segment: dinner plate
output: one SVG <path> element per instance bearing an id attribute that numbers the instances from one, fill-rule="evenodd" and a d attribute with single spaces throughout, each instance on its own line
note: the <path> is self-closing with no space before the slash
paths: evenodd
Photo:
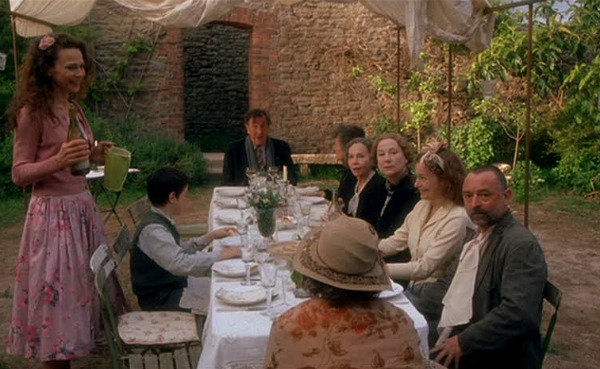
<path id="1" fill-rule="evenodd" d="M 266 293 L 265 289 L 259 286 L 252 286 L 233 285 L 221 287 L 215 294 L 215 296 L 224 303 L 237 306 L 245 306 L 258 304 L 266 300 Z M 277 296 L 277 289 L 273 289 L 272 296 Z"/>
<path id="2" fill-rule="evenodd" d="M 226 225 L 235 225 L 237 224 L 237 220 L 234 218 L 221 215 L 217 215 L 215 218 L 215 219 L 219 224 Z"/>
<path id="3" fill-rule="evenodd" d="M 268 250 L 272 256 L 277 257 L 291 258 L 295 255 L 297 247 L 300 241 L 280 241 L 282 242 L 277 242 L 271 245 Z"/>
<path id="4" fill-rule="evenodd" d="M 314 186 L 311 186 L 307 187 L 297 187 L 296 190 L 297 193 L 302 196 L 314 196 L 318 195 L 320 191 L 318 187 Z"/>
<path id="5" fill-rule="evenodd" d="M 245 266 L 244 262 L 240 259 L 228 259 L 213 263 L 212 269 L 219 274 L 226 277 L 245 277 L 246 273 L 245 270 Z M 255 263 L 251 269 L 251 273 L 255 273 L 257 270 Z"/>
<path id="6" fill-rule="evenodd" d="M 385 290 L 381 292 L 380 291 L 379 297 L 382 298 L 387 298 L 394 297 L 399 295 L 403 292 L 403 288 L 402 285 L 392 282 L 392 290 Z"/>
<path id="7" fill-rule="evenodd" d="M 224 209 L 237 209 L 237 203 L 236 199 L 230 198 L 223 198 L 221 199 L 215 199 L 214 202 L 219 208 Z"/>
<path id="8" fill-rule="evenodd" d="M 230 187 L 228 188 L 220 188 L 216 190 L 217 194 L 224 197 L 240 197 L 244 195 L 245 191 L 243 187 Z"/>
<path id="9" fill-rule="evenodd" d="M 323 204 L 327 202 L 327 199 L 324 198 L 319 196 L 303 196 L 301 200 L 302 201 L 304 201 L 314 205 L 319 204 Z"/>

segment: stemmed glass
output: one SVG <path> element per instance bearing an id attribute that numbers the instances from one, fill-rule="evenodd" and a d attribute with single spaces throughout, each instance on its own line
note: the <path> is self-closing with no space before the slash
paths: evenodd
<path id="1" fill-rule="evenodd" d="M 267 173 L 268 177 L 270 178 L 272 182 L 276 182 L 277 177 L 278 179 L 279 172 L 279 168 L 275 166 L 270 166 L 269 168 L 268 166 Z"/>
<path id="2" fill-rule="evenodd" d="M 250 278 L 251 264 L 254 259 L 255 253 L 254 246 L 254 242 L 246 242 L 242 244 L 241 251 L 241 259 L 244 263 L 245 267 L 245 280 L 241 282 L 241 285 L 248 286 L 256 284 Z"/>
<path id="3" fill-rule="evenodd" d="M 308 232 L 310 228 L 310 220 L 311 208 L 311 204 L 306 202 L 299 202 L 300 214 L 301 212 L 302 220 L 302 224 L 303 230 L 301 235 L 304 236 L 304 234 Z"/>
<path id="4" fill-rule="evenodd" d="M 261 265 L 260 269 L 261 285 L 265 289 L 267 302 L 267 308 L 266 312 L 261 313 L 267 316 L 273 320 L 274 316 L 272 309 L 272 293 L 273 289 L 276 285 L 278 269 L 274 262 L 265 262 Z"/>
<path id="5" fill-rule="evenodd" d="M 254 169 L 250 167 L 247 167 L 245 172 L 248 179 L 248 182 L 251 184 L 255 178 L 257 174 L 257 171 Z"/>
<path id="6" fill-rule="evenodd" d="M 260 238 L 260 239 L 255 240 L 255 247 L 254 258 L 255 262 L 261 265 L 266 262 L 269 258 L 268 248 L 268 244 L 266 240 L 264 238 Z"/>

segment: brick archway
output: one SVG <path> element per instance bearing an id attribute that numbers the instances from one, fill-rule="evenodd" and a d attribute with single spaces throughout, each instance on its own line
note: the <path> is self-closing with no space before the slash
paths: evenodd
<path id="1" fill-rule="evenodd" d="M 274 68 L 278 63 L 278 55 L 275 43 L 275 38 L 278 27 L 278 20 L 275 15 L 265 12 L 255 12 L 250 9 L 238 7 L 231 11 L 217 22 L 251 29 L 249 60 L 249 108 L 262 108 L 270 110 L 273 99 L 276 95 L 279 88 L 278 80 L 273 72 Z M 181 140 L 185 138 L 185 108 L 184 103 L 185 85 L 184 71 L 185 63 L 183 43 L 184 39 L 184 33 L 182 29 L 167 29 L 165 40 L 160 45 L 161 49 L 167 56 L 167 76 L 165 89 L 170 91 L 170 95 L 175 97 L 175 101 L 165 119 L 164 125 L 169 135 Z M 275 121 L 277 114 L 272 114 Z"/>

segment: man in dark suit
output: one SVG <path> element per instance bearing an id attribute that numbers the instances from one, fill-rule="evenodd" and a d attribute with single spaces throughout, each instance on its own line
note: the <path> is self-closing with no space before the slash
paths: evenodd
<path id="1" fill-rule="evenodd" d="M 270 117 L 266 111 L 261 109 L 255 109 L 248 112 L 245 119 L 245 126 L 247 133 L 247 137 L 243 139 L 233 142 L 229 145 L 224 157 L 222 180 L 223 185 L 244 185 L 248 182 L 245 169 L 250 168 L 256 171 L 265 171 L 270 167 L 277 166 L 282 173 L 284 165 L 287 167 L 288 179 L 291 184 L 297 185 L 297 177 L 294 164 L 291 155 L 291 150 L 289 144 L 284 141 L 269 137 L 269 130 L 271 123 Z"/>
<path id="2" fill-rule="evenodd" d="M 466 177 L 463 188 L 465 207 L 471 219 L 478 227 L 478 233 L 474 240 L 464 245 L 456 272 L 444 300 L 444 309 L 439 327 L 443 330 L 438 344 L 431 352 L 437 355 L 436 360 L 443 362 L 448 368 L 453 361 L 455 367 L 462 369 L 537 369 L 541 363 L 541 349 L 540 326 L 544 287 L 547 279 L 547 267 L 541 247 L 533 234 L 513 217 L 508 206 L 511 196 L 504 174 L 493 166 L 487 166 L 473 171 Z"/>

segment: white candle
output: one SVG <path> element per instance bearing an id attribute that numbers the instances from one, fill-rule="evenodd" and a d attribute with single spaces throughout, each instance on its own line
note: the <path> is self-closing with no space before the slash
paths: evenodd
<path id="1" fill-rule="evenodd" d="M 286 181 L 288 180 L 288 170 L 287 166 L 283 166 L 283 180 Z"/>

